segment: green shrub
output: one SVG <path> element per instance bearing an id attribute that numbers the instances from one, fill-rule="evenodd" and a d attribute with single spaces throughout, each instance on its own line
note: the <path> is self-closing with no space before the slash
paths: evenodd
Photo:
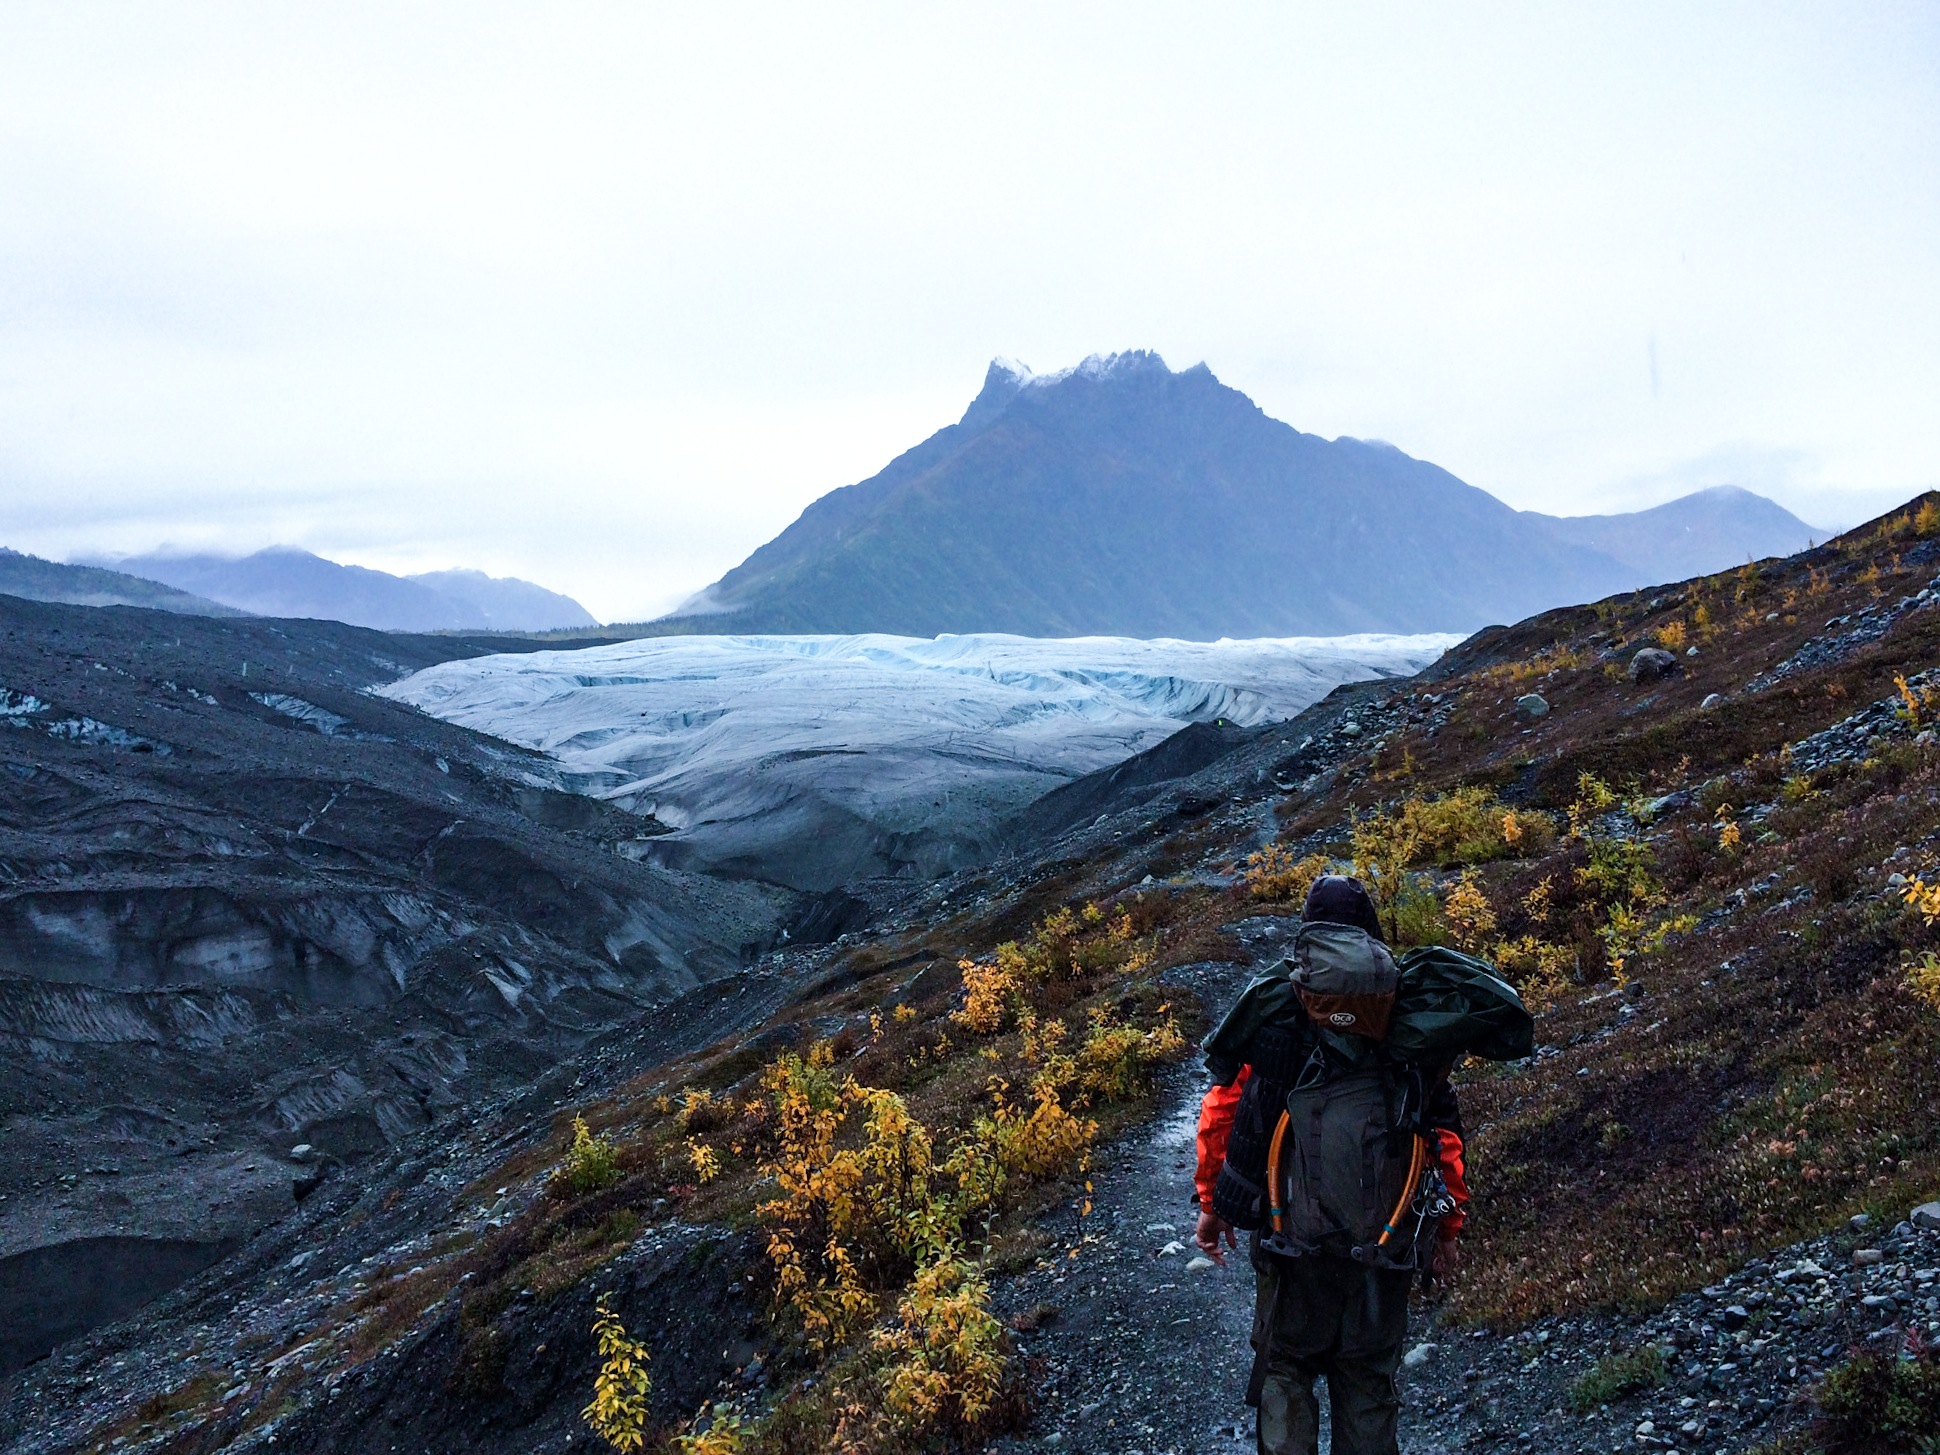
<path id="1" fill-rule="evenodd" d="M 1445 868 L 1510 858 L 1539 856 L 1555 845 L 1557 828 L 1548 815 L 1528 809 L 1510 810 L 1485 788 L 1469 786 L 1435 798 L 1411 797 L 1367 822 L 1370 832 L 1390 842 L 1388 852 L 1397 855 L 1402 866 L 1428 865 Z"/>
<path id="2" fill-rule="evenodd" d="M 574 1139 L 561 1166 L 553 1175 L 553 1184 L 575 1193 L 595 1192 L 611 1185 L 619 1176 L 615 1148 L 609 1138 L 591 1132 L 583 1117 L 574 1116 Z"/>
<path id="3" fill-rule="evenodd" d="M 1663 1352 L 1656 1344 L 1647 1344 L 1636 1349 L 1607 1355 L 1573 1383 L 1569 1397 L 1571 1405 L 1578 1413 L 1588 1412 L 1630 1394 L 1658 1386 L 1665 1382 L 1667 1371 Z"/>
<path id="4" fill-rule="evenodd" d="M 1392 899 L 1384 907 L 1384 919 L 1390 943 L 1397 950 L 1418 945 L 1445 944 L 1452 938 L 1442 901 L 1428 884 L 1414 874 L 1406 874 L 1396 884 Z"/>
<path id="5" fill-rule="evenodd" d="M 1930 1455 L 1940 1449 L 1940 1354 L 1930 1345 L 1904 1359 L 1877 1352 L 1862 1352 L 1829 1373 L 1818 1391 L 1819 1416 L 1813 1431 L 1829 1455 Z"/>

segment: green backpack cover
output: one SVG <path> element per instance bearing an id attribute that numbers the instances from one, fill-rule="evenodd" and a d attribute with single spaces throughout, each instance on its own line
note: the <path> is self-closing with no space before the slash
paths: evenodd
<path id="1" fill-rule="evenodd" d="M 1450 1065 L 1466 1054 L 1499 1061 L 1523 1059 L 1534 1052 L 1533 1020 L 1516 991 L 1483 960 L 1443 946 L 1421 946 L 1397 957 L 1400 978 L 1384 1044 L 1393 1059 L 1416 1065 Z M 1253 982 L 1203 1044 L 1204 1055 L 1217 1076 L 1236 1073 L 1260 1028 L 1307 1017 L 1291 976 L 1292 962 L 1283 962 Z M 1330 1044 L 1343 1039 L 1321 1032 Z"/>
<path id="2" fill-rule="evenodd" d="M 1515 989 L 1497 975 L 1488 962 L 1444 946 L 1422 946 L 1405 952 L 1398 960 L 1401 978 L 1386 1043 L 1395 1058 L 1416 1064 L 1457 1060 L 1463 1053 L 1494 1061 L 1520 1060 L 1533 1054 L 1534 1022 Z"/>

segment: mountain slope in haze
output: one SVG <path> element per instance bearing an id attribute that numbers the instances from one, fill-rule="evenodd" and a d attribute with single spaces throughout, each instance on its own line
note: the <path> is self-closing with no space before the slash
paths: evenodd
<path id="1" fill-rule="evenodd" d="M 512 631 L 594 627 L 600 623 L 573 598 L 518 578 L 496 578 L 474 569 L 453 569 L 412 575 L 407 579 L 425 585 L 450 599 L 467 604 L 484 615 L 489 629 Z"/>
<path id="2" fill-rule="evenodd" d="M 1771 500 L 1739 487 L 1721 486 L 1698 491 L 1650 509 L 1622 514 L 1558 517 L 1526 512 L 1531 519 L 1544 523 L 1556 539 L 1609 555 L 1637 572 L 1633 585 L 1646 586 L 1708 574 L 1746 561 L 1793 555 L 1832 534 L 1814 529 Z"/>
<path id="3" fill-rule="evenodd" d="M 1520 513 L 1442 469 L 1380 442 L 1320 439 L 1272 419 L 1202 365 L 1174 373 L 1155 353 L 1135 352 L 1094 359 L 1050 377 L 998 360 L 962 420 L 908 451 L 871 479 L 824 495 L 787 530 L 655 628 L 660 631 L 1092 634 L 1201 638 L 1447 630 L 1518 618 L 1566 600 L 1596 599 L 1640 581 L 1634 564 L 1550 518 Z"/>
<path id="4" fill-rule="evenodd" d="M 41 602 L 91 606 L 137 606 L 190 615 L 241 616 L 236 609 L 142 577 L 100 567 L 59 563 L 0 547 L 0 594 Z"/>
<path id="5" fill-rule="evenodd" d="M 274 547 L 243 557 L 159 552 L 115 561 L 120 569 L 263 616 L 335 620 L 353 625 L 395 631 L 480 630 L 539 630 L 597 625 L 593 617 L 570 598 L 515 578 L 493 578 L 476 571 L 442 571 L 409 578 L 358 566 L 340 564 L 292 547 Z"/>

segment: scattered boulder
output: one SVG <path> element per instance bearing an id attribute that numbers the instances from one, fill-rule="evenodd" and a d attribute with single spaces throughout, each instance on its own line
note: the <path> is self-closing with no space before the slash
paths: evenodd
<path id="1" fill-rule="evenodd" d="M 1940 1230 L 1940 1199 L 1920 1205 L 1913 1209 L 1909 1219 L 1916 1228 L 1927 1230 Z"/>
<path id="2" fill-rule="evenodd" d="M 1852 1257 L 1853 1264 L 1857 1267 L 1865 1267 L 1878 1266 L 1884 1262 L 1884 1254 L 1882 1250 L 1874 1248 L 1861 1248 L 1854 1251 Z"/>
<path id="3" fill-rule="evenodd" d="M 1530 693 L 1517 698 L 1516 713 L 1519 719 L 1534 720 L 1549 714 L 1550 706 L 1540 694 Z"/>
<path id="4" fill-rule="evenodd" d="M 1632 682 L 1640 684 L 1652 682 L 1678 670 L 1680 665 L 1677 658 L 1667 650 L 1656 647 L 1647 647 L 1638 651 L 1632 658 L 1627 669 L 1627 674 Z"/>
<path id="5" fill-rule="evenodd" d="M 1721 705 L 1723 701 L 1722 695 L 1714 692 L 1704 698 L 1700 705 L 1702 710 L 1711 710 Z"/>
<path id="6" fill-rule="evenodd" d="M 316 1148 L 310 1143 L 300 1143 L 291 1148 L 289 1154 L 289 1160 L 299 1164 L 309 1163 L 317 1158 Z"/>

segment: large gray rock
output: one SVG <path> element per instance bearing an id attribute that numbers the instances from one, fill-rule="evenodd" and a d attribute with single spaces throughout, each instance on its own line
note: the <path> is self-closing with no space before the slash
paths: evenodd
<path id="1" fill-rule="evenodd" d="M 1928 1230 L 1940 1230 L 1940 1201 L 1933 1201 L 1921 1205 L 1913 1209 L 1910 1215 L 1910 1220 L 1916 1228 Z"/>
<path id="2" fill-rule="evenodd" d="M 1549 713 L 1550 707 L 1545 698 L 1538 694 L 1530 693 L 1517 698 L 1516 709 L 1518 717 L 1527 720 L 1539 719 Z"/>
<path id="3" fill-rule="evenodd" d="M 1646 647 L 1633 656 L 1627 670 L 1630 681 L 1641 684 L 1652 682 L 1678 670 L 1680 666 L 1677 658 L 1667 650 L 1655 647 Z"/>

